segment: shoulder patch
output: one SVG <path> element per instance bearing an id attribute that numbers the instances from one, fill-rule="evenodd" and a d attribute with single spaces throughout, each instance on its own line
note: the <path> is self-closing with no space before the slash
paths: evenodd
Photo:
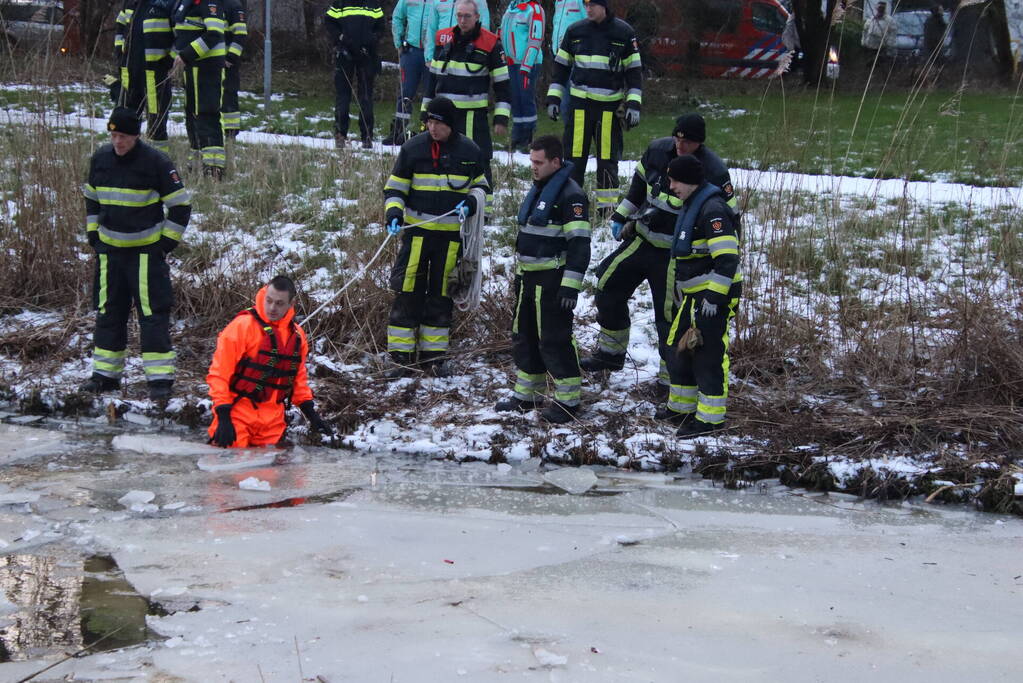
<path id="1" fill-rule="evenodd" d="M 722 188 L 722 189 L 726 194 L 730 195 L 734 194 L 734 190 L 733 186 L 731 182 L 726 182 Z"/>
<path id="2" fill-rule="evenodd" d="M 209 10 L 210 14 L 216 16 L 218 12 L 218 9 L 216 4 L 212 2 L 211 1 L 208 5 Z"/>
<path id="3" fill-rule="evenodd" d="M 584 213 L 584 208 L 582 203 L 576 203 L 572 205 L 572 211 L 574 216 L 578 218 L 582 217 Z"/>
<path id="4" fill-rule="evenodd" d="M 179 175 L 175 169 L 171 169 L 169 173 L 171 180 L 178 185 L 181 181 Z"/>
<path id="5" fill-rule="evenodd" d="M 710 223 L 711 227 L 714 232 L 721 232 L 723 229 L 723 220 L 720 218 L 713 218 Z"/>

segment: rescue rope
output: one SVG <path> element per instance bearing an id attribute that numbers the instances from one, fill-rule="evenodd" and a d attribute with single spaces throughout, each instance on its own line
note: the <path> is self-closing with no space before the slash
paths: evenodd
<path id="1" fill-rule="evenodd" d="M 460 231 L 463 245 L 462 257 L 456 269 L 457 285 L 452 293 L 452 298 L 459 311 L 468 312 L 478 307 L 481 299 L 482 283 L 482 269 L 481 264 L 483 240 L 483 229 L 485 218 L 486 194 L 481 188 L 473 188 L 469 194 L 475 198 L 477 209 L 473 215 L 462 222 Z"/>

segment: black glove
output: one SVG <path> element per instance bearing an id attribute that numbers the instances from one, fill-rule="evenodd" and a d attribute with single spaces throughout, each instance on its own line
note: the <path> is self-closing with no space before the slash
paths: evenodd
<path id="1" fill-rule="evenodd" d="M 301 411 L 306 418 L 312 428 L 321 434 L 328 437 L 334 437 L 334 430 L 320 417 L 316 411 L 313 400 L 310 400 L 303 403 L 298 406 Z"/>
<path id="2" fill-rule="evenodd" d="M 214 410 L 217 416 L 218 422 L 217 428 L 211 440 L 212 443 L 220 447 L 225 448 L 229 447 L 236 441 L 236 432 L 231 417 L 231 413 L 232 405 L 228 404 L 217 406 Z"/>
<path id="3" fill-rule="evenodd" d="M 159 241 L 159 245 L 162 250 L 166 254 L 172 252 L 179 245 L 179 241 L 169 237 L 165 235 L 162 235 Z"/>
<path id="4" fill-rule="evenodd" d="M 563 311 L 573 311 L 577 303 L 578 291 L 570 287 L 560 286 L 558 293 L 558 301 Z"/>
<path id="5" fill-rule="evenodd" d="M 97 247 L 99 246 L 100 242 L 98 230 L 91 230 L 87 232 L 87 240 L 89 245 L 94 251 L 98 251 Z"/>

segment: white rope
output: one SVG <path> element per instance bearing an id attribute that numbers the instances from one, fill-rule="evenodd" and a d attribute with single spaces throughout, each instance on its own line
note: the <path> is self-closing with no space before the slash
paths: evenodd
<path id="1" fill-rule="evenodd" d="M 475 198 L 477 211 L 462 223 L 461 234 L 463 249 L 462 257 L 458 267 L 458 275 L 459 285 L 452 294 L 452 298 L 459 311 L 468 312 L 478 307 L 481 299 L 482 285 L 482 263 L 483 229 L 485 218 L 486 194 L 481 188 L 473 188 L 469 194 Z"/>

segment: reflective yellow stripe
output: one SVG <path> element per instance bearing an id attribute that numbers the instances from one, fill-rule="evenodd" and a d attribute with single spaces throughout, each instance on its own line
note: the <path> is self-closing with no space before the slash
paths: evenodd
<path id="1" fill-rule="evenodd" d="M 601 152 L 599 156 L 600 159 L 611 159 L 611 136 L 613 112 L 609 111 L 605 111 L 602 115 L 601 128 Z"/>
<path id="2" fill-rule="evenodd" d="M 108 297 L 108 288 L 107 283 L 108 269 L 107 254 L 98 254 L 99 264 L 99 282 L 98 309 L 100 313 L 105 313 L 105 307 Z"/>
<path id="3" fill-rule="evenodd" d="M 416 277 L 420 263 L 423 238 L 422 236 L 417 236 L 412 239 L 411 249 L 402 288 L 402 292 L 410 292 L 414 291 L 416 281 Z"/>
<path id="4" fill-rule="evenodd" d="M 148 288 L 149 255 L 142 252 L 139 256 L 138 278 L 139 302 L 144 316 L 152 316 L 152 311 L 150 305 L 150 300 Z"/>
<path id="5" fill-rule="evenodd" d="M 460 243 L 453 241 L 449 242 L 442 283 L 441 296 L 448 296 L 448 288 L 449 276 L 455 268 L 457 261 L 457 257 Z"/>
<path id="6" fill-rule="evenodd" d="M 198 117 L 199 113 L 199 99 L 198 76 L 199 67 L 192 67 L 192 75 L 193 97 L 194 110 L 193 114 Z"/>
<path id="7" fill-rule="evenodd" d="M 465 132 L 466 136 L 475 141 L 474 136 L 474 123 L 475 111 L 470 110 L 466 113 L 466 117 Z"/>
<path id="8" fill-rule="evenodd" d="M 123 89 L 127 90 L 130 86 L 129 73 L 127 67 L 121 67 L 120 74 L 121 85 Z"/>
<path id="9" fill-rule="evenodd" d="M 572 157 L 577 158 L 583 156 L 583 150 L 585 127 L 585 110 L 580 107 L 573 112 L 574 119 L 572 149 Z"/>
<path id="10" fill-rule="evenodd" d="M 154 115 L 158 113 L 157 87 L 156 84 L 155 72 L 151 70 L 146 70 L 146 83 L 147 107 L 150 115 Z"/>

